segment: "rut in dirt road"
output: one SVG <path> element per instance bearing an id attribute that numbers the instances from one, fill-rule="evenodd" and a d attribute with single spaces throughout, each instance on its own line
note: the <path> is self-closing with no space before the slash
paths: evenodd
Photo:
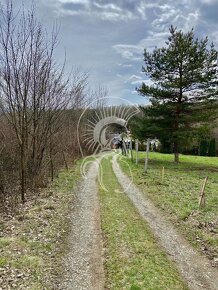
<path id="1" fill-rule="evenodd" d="M 99 209 L 98 190 L 97 177 L 99 164 L 97 160 L 93 161 L 86 174 L 86 178 L 82 180 L 80 185 L 75 193 L 75 198 L 72 210 L 71 221 L 72 226 L 69 238 L 69 247 L 70 251 L 65 258 L 66 276 L 63 282 L 63 289 L 68 290 L 100 290 L 104 289 L 103 255 L 103 246 L 101 234 L 100 213 Z"/>
<path id="2" fill-rule="evenodd" d="M 176 230 L 170 222 L 166 220 L 159 210 L 144 196 L 134 184 L 129 184 L 131 183 L 129 179 L 121 170 L 117 162 L 117 154 L 113 158 L 113 170 L 119 182 L 143 218 L 150 226 L 162 246 L 166 251 L 171 259 L 175 262 L 182 276 L 192 290 L 218 290 L 218 271 L 211 266 L 207 259 L 196 252 L 189 244 Z"/>

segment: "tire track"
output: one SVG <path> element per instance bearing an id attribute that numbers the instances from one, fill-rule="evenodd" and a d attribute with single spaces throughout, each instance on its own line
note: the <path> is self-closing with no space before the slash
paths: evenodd
<path id="1" fill-rule="evenodd" d="M 75 198 L 72 210 L 71 221 L 72 226 L 70 236 L 69 235 L 68 247 L 70 251 L 65 258 L 65 267 L 67 272 L 64 278 L 63 289 L 68 290 L 100 290 L 104 289 L 103 251 L 103 244 L 102 240 L 100 216 L 98 193 L 98 185 L 96 180 L 97 178 L 99 166 L 99 160 L 94 160 L 90 166 L 85 177 L 81 182 L 80 185 L 75 192 Z"/>
<path id="2" fill-rule="evenodd" d="M 128 177 L 121 170 L 117 162 L 117 154 L 113 158 L 113 170 L 120 184 L 135 206 L 143 218 L 150 226 L 162 246 L 166 251 L 171 259 L 176 263 L 178 269 L 190 288 L 194 290 L 218 290 L 218 272 L 213 268 L 211 266 L 207 259 L 196 252 L 186 240 L 179 234 L 171 223 L 165 219 L 161 213 L 139 190 L 135 185 L 131 183 Z"/>

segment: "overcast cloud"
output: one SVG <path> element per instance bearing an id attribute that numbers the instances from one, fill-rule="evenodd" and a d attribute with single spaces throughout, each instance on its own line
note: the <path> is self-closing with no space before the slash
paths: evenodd
<path id="1" fill-rule="evenodd" d="M 100 84 L 108 88 L 109 94 L 113 97 L 125 98 L 134 103 L 147 103 L 146 99 L 137 95 L 134 91 L 146 77 L 141 73 L 141 68 L 143 64 L 143 52 L 144 48 L 152 50 L 155 46 L 159 47 L 164 45 L 171 24 L 185 31 L 190 30 L 193 26 L 196 36 L 201 37 L 208 35 L 210 43 L 213 41 L 217 49 L 218 47 L 218 0 L 115 0 L 37 0 L 37 9 L 39 17 L 44 23 L 44 25 L 50 29 L 54 20 L 58 20 L 61 26 L 59 34 L 60 42 L 56 55 L 57 61 L 61 62 L 64 58 L 65 50 L 67 55 L 67 68 L 80 67 L 85 71 L 90 71 L 90 82 L 93 87 Z M 16 6 L 23 2 L 16 0 Z M 31 1 L 25 0 L 24 2 L 28 3 Z"/>

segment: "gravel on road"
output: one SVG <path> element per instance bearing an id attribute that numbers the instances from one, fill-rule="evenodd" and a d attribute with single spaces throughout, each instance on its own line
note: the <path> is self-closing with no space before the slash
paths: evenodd
<path id="1" fill-rule="evenodd" d="M 68 246 L 69 251 L 64 258 L 64 262 L 66 269 L 66 274 L 63 278 L 63 284 L 62 288 L 66 290 L 100 290 L 104 289 L 103 251 L 103 246 L 101 228 L 100 214 L 98 194 L 98 185 L 97 180 L 99 165 L 99 158 L 90 165 L 85 177 L 83 178 L 75 192 L 75 196 L 71 218 L 71 231 L 69 235 Z"/>

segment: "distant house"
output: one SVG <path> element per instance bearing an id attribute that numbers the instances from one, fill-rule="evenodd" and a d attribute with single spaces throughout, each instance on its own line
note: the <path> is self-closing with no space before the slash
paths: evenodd
<path id="1" fill-rule="evenodd" d="M 160 142 L 156 137 L 155 139 L 151 139 L 150 141 L 151 151 L 158 151 L 158 150 L 160 146 Z"/>

